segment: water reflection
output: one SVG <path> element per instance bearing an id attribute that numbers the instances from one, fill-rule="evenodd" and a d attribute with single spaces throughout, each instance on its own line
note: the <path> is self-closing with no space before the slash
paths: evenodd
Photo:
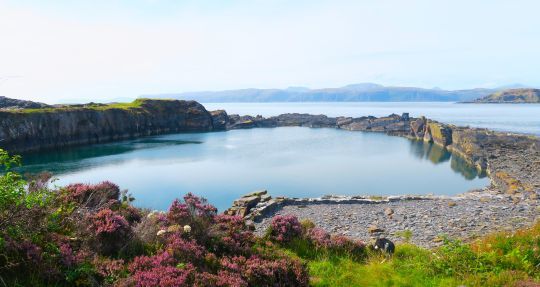
<path id="1" fill-rule="evenodd" d="M 358 195 L 426 194 L 431 193 L 451 195 L 485 186 L 489 181 L 476 178 L 476 170 L 458 157 L 435 145 L 374 133 L 349 132 L 337 129 L 314 129 L 292 127 L 288 128 L 237 130 L 225 132 L 176 134 L 105 144 L 24 155 L 24 172 L 50 171 L 59 178 L 57 186 L 77 182 L 92 183 L 109 180 L 130 191 L 137 199 L 137 206 L 163 210 L 167 208 L 172 200 L 189 192 L 205 197 L 222 211 L 229 206 L 232 202 L 243 194 L 260 189 L 267 189 L 272 196 L 307 197 L 316 197 L 328 194 Z"/>
<path id="2" fill-rule="evenodd" d="M 165 138 L 150 137 L 135 140 L 131 140 L 112 143 L 100 144 L 86 146 L 72 147 L 44 152 L 33 152 L 22 155 L 24 167 L 19 169 L 25 173 L 37 173 L 45 170 L 57 175 L 69 172 L 73 172 L 101 165 L 103 165 L 103 161 L 97 159 L 109 157 L 108 163 L 118 164 L 129 159 L 129 157 L 110 157 L 119 155 L 126 154 L 139 150 L 148 149 L 154 149 L 169 146 L 173 146 L 191 144 L 201 144 L 203 141 L 181 140 Z"/>
<path id="3" fill-rule="evenodd" d="M 450 166 L 453 171 L 462 175 L 465 179 L 470 180 L 477 178 L 482 178 L 486 177 L 486 174 L 477 170 L 475 166 L 466 161 L 462 156 L 452 153 L 442 146 L 432 143 L 416 140 L 411 140 L 410 150 L 412 154 L 421 159 L 426 159 L 436 165 L 446 162 L 450 159 Z"/>
<path id="4" fill-rule="evenodd" d="M 418 157 L 422 159 L 426 159 L 435 164 L 439 164 L 450 160 L 452 154 L 444 148 L 440 146 L 435 144 L 422 141 L 415 140 L 411 140 L 411 153 Z"/>

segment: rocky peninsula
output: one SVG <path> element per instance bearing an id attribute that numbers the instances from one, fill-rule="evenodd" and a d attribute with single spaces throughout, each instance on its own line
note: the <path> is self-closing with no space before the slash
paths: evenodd
<path id="1" fill-rule="evenodd" d="M 113 104 L 92 104 L 26 109 L 6 109 L 0 110 L 0 147 L 15 153 L 43 150 L 78 145 L 94 144 L 139 137 L 169 133 L 184 132 L 199 132 L 221 130 L 225 128 L 214 122 L 211 114 L 200 104 L 194 101 L 162 100 L 139 99 L 131 103 Z"/>

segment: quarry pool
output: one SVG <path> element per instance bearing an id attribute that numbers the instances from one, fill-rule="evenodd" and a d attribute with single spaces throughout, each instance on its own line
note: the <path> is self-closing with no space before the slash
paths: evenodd
<path id="1" fill-rule="evenodd" d="M 489 179 L 480 175 L 460 158 L 435 145 L 377 133 L 352 132 L 330 128 L 316 129 L 293 127 L 264 129 L 235 130 L 223 132 L 174 134 L 119 142 L 28 154 L 23 157 L 24 166 L 22 171 L 34 173 L 44 171 L 51 171 L 58 179 L 54 184 L 60 186 L 73 182 L 94 183 L 106 180 L 116 183 L 123 189 L 128 189 L 135 197 L 137 206 L 155 209 L 167 209 L 173 199 L 189 192 L 205 197 L 221 210 L 226 209 L 235 199 L 248 192 L 266 188 L 272 196 L 303 197 L 317 197 L 329 194 L 346 195 L 381 195 L 424 194 L 453 195 L 489 184 Z"/>

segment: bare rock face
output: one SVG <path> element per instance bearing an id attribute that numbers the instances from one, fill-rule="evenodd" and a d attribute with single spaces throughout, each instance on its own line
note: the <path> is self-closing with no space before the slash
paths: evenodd
<path id="1" fill-rule="evenodd" d="M 426 128 L 426 122 L 427 122 L 425 117 L 421 117 L 410 122 L 411 131 L 411 135 L 414 137 L 421 139 L 425 137 L 424 136 Z"/>
<path id="2" fill-rule="evenodd" d="M 160 134 L 193 131 L 210 131 L 214 129 L 212 116 L 203 106 L 194 101 L 164 100 L 138 100 L 131 104 L 116 105 L 51 108 L 35 110 L 20 110 L 0 111 L 0 148 L 15 152 L 21 152 L 85 144 L 90 144 Z"/>
<path id="3" fill-rule="evenodd" d="M 217 111 L 212 111 L 210 112 L 212 119 L 213 129 L 216 130 L 225 130 L 227 126 L 229 123 L 229 117 L 226 112 L 225 110 L 215 110 Z"/>
<path id="4" fill-rule="evenodd" d="M 432 141 L 444 147 L 449 146 L 452 142 L 452 129 L 447 125 L 440 124 L 436 122 L 430 122 L 432 121 L 428 122 L 428 131 L 429 131 L 431 135 Z"/>

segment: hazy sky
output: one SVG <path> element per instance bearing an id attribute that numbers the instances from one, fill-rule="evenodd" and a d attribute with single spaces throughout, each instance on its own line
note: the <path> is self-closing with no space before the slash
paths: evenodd
<path id="1" fill-rule="evenodd" d="M 540 87 L 540 1 L 452 0 L 401 1 L 367 0 L 348 1 L 292 0 L 200 1 L 130 0 L 54 1 L 0 0 L 0 95 L 54 103 L 63 100 L 91 99 L 102 100 L 156 93 L 245 88 L 282 88 L 290 86 L 335 87 L 357 82 L 373 82 L 388 85 L 452 88 L 491 87 L 516 83 Z"/>

